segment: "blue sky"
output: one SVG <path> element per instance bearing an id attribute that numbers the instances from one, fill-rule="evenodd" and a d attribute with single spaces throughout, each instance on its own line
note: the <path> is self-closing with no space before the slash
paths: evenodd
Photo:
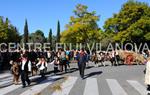
<path id="1" fill-rule="evenodd" d="M 0 5 L 0 16 L 7 17 L 8 17 L 12 24 L 16 26 L 21 34 L 23 34 L 23 30 L 25 21 L 26 18 L 28 21 L 29 31 L 30 33 L 34 32 L 38 29 L 40 29 L 44 32 L 45 36 L 48 36 L 49 29 L 52 28 L 54 36 L 55 35 L 56 35 L 57 22 L 59 19 L 61 27 L 61 31 L 65 30 L 65 26 L 69 21 L 70 16 L 74 15 L 73 12 L 74 9 L 77 4 L 84 4 L 88 6 L 89 11 L 91 11 L 95 10 L 98 16 L 99 14 L 100 16 L 100 20 L 98 23 L 101 28 L 104 24 L 105 20 L 110 17 L 112 17 L 113 13 L 118 13 L 123 3 L 127 2 L 127 0 L 1 0 Z M 150 0 L 136 0 L 139 1 L 146 2 L 150 4 Z"/>

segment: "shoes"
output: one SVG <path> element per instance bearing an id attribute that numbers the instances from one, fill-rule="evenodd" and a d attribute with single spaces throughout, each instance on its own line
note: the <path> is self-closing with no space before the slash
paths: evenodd
<path id="1" fill-rule="evenodd" d="M 30 83 L 29 81 L 28 86 L 30 86 L 31 82 Z"/>
<path id="2" fill-rule="evenodd" d="M 84 79 L 84 76 L 81 76 L 82 80 Z"/>
<path id="3" fill-rule="evenodd" d="M 18 81 L 17 83 L 16 81 L 15 85 L 19 85 Z"/>
<path id="4" fill-rule="evenodd" d="M 147 91 L 150 91 L 150 86 L 148 84 Z"/>
<path id="5" fill-rule="evenodd" d="M 25 88 L 27 86 L 23 85 L 22 88 Z"/>

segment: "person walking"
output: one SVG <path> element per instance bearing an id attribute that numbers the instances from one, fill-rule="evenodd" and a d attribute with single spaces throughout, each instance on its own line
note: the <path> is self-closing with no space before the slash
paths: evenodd
<path id="1" fill-rule="evenodd" d="M 70 68 L 70 58 L 71 60 L 69 48 L 67 48 L 65 54 L 66 52 L 66 63 L 68 67 L 69 70 Z"/>
<path id="2" fill-rule="evenodd" d="M 62 50 L 61 48 L 61 53 L 60 57 L 62 66 L 61 67 L 61 73 L 63 71 L 63 67 L 65 67 L 65 73 L 67 73 L 67 62 L 66 64 L 67 60 L 66 57 L 66 53 L 63 48 Z"/>
<path id="3" fill-rule="evenodd" d="M 84 78 L 84 72 L 86 65 L 86 52 L 85 54 L 84 49 L 81 49 L 79 53 L 77 53 L 77 57 L 78 65 L 80 76 L 83 80 Z"/>
<path id="4" fill-rule="evenodd" d="M 150 56 L 148 59 L 147 57 L 146 70 L 145 79 L 145 83 L 147 86 L 148 95 L 150 95 Z"/>
<path id="5" fill-rule="evenodd" d="M 54 66 L 54 75 L 56 75 L 56 73 L 60 70 L 58 68 L 60 61 L 58 57 L 56 56 L 53 61 L 52 63 Z"/>
<path id="6" fill-rule="evenodd" d="M 49 50 L 47 50 L 47 61 L 48 63 L 52 61 L 51 57 L 52 55 L 51 56 L 51 51 Z"/>
<path id="7" fill-rule="evenodd" d="M 2 70 L 2 66 L 3 58 L 1 54 L 1 50 L 0 53 L 0 73 Z"/>
<path id="8" fill-rule="evenodd" d="M 21 76 L 22 86 L 23 84 L 22 88 L 25 88 L 26 86 L 26 81 L 28 85 L 29 86 L 30 86 L 30 82 L 31 83 L 29 78 L 28 73 L 31 72 L 31 62 L 28 60 L 27 55 L 28 54 L 23 54 L 21 61 Z"/>
<path id="9" fill-rule="evenodd" d="M 41 77 L 45 77 L 45 74 L 47 70 L 48 65 L 46 61 L 44 56 L 41 56 L 40 60 L 39 61 L 39 62 L 35 65 L 39 68 Z"/>

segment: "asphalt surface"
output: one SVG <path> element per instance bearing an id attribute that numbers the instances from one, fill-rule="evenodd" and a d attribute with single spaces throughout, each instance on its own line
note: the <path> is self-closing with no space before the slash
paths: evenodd
<path id="1" fill-rule="evenodd" d="M 144 75 L 143 71 L 145 67 L 145 65 L 129 65 L 111 66 L 109 61 L 104 63 L 108 66 L 101 66 L 97 67 L 96 65 L 91 62 L 90 62 L 87 67 L 85 71 L 85 77 L 84 79 L 80 78 L 78 69 L 77 64 L 78 63 L 71 63 L 70 65 L 71 67 L 69 71 L 68 69 L 68 73 L 61 72 L 56 75 L 54 75 L 52 71 L 53 69 L 53 65 L 49 64 L 48 71 L 46 78 L 42 78 L 39 76 L 30 77 L 31 80 L 32 78 L 32 82 L 31 86 L 24 88 L 21 87 L 21 85 L 13 86 L 12 81 L 12 79 L 11 74 L 10 76 L 6 76 L 4 75 L 10 74 L 7 73 L 0 74 L 0 95 L 50 95 L 146 95 L 146 86 L 144 83 Z"/>

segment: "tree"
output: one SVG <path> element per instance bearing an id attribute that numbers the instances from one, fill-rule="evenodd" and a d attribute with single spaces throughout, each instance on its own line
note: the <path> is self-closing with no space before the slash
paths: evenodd
<path id="1" fill-rule="evenodd" d="M 45 42 L 45 38 L 44 33 L 40 30 L 36 30 L 35 32 L 30 34 L 29 38 L 29 42 L 38 43 L 44 43 Z"/>
<path id="2" fill-rule="evenodd" d="M 96 16 L 96 12 L 95 11 L 89 12 L 87 11 L 88 7 L 85 5 L 78 4 L 76 7 L 76 9 L 74 11 L 75 16 L 71 16 L 70 19 L 69 24 L 66 25 L 66 30 L 61 33 L 61 42 L 78 43 L 85 43 L 89 42 L 93 43 L 94 42 L 99 41 L 99 37 L 101 29 L 98 28 L 97 21 L 99 20 L 99 16 Z"/>
<path id="3" fill-rule="evenodd" d="M 119 13 L 113 15 L 113 17 L 108 19 L 106 21 L 104 25 L 105 32 L 107 31 L 108 33 L 113 32 L 115 34 L 114 37 L 114 41 L 117 42 L 122 43 L 131 42 L 140 43 L 144 41 L 150 41 L 149 35 L 150 31 L 150 6 L 149 8 L 148 4 L 142 2 L 138 2 L 133 0 L 130 0 L 124 4 L 123 5 Z"/>
<path id="4" fill-rule="evenodd" d="M 60 22 L 58 20 L 57 27 L 57 42 L 60 42 Z"/>
<path id="5" fill-rule="evenodd" d="M 28 37 L 29 39 L 28 35 L 29 36 L 28 26 L 27 19 L 25 20 L 24 33 L 24 43 L 27 43 L 28 41 Z"/>
<path id="6" fill-rule="evenodd" d="M 0 43 L 4 43 L 15 42 L 20 42 L 20 36 L 18 31 L 16 27 L 11 24 L 8 18 L 5 19 L 4 17 L 0 16 Z"/>
<path id="7" fill-rule="evenodd" d="M 53 45 L 52 40 L 53 40 L 52 35 L 52 29 L 50 29 L 49 34 L 48 41 L 51 45 L 51 50 Z"/>
<path id="8" fill-rule="evenodd" d="M 49 38 L 48 36 L 49 43 L 53 44 L 52 43 L 52 29 L 50 29 L 49 34 Z"/>

